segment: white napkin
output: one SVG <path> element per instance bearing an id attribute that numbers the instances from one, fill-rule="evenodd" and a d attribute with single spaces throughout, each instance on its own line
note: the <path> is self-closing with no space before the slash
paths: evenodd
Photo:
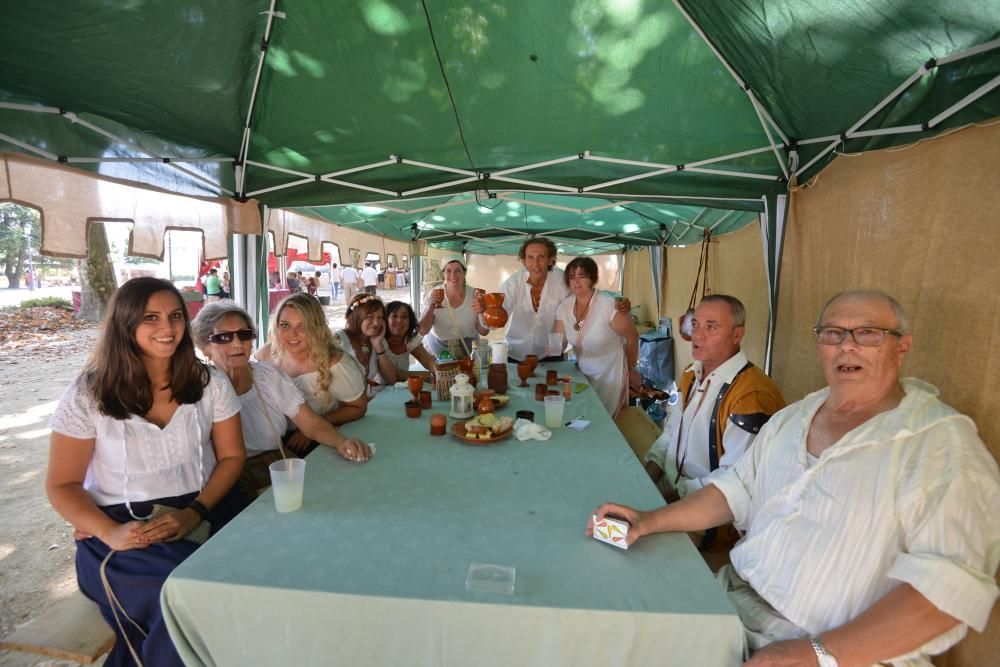
<path id="1" fill-rule="evenodd" d="M 583 431 L 592 423 L 588 420 L 582 419 L 577 419 L 572 421 L 567 424 L 568 428 L 579 431 Z"/>
<path id="2" fill-rule="evenodd" d="M 518 440 L 523 441 L 530 439 L 542 441 L 546 441 L 551 438 L 552 432 L 541 425 L 524 419 L 517 419 L 514 425 L 514 435 Z"/>

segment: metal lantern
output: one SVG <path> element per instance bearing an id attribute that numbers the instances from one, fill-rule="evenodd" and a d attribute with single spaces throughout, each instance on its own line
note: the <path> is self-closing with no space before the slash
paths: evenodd
<path id="1" fill-rule="evenodd" d="M 474 388 L 469 382 L 469 376 L 464 373 L 460 373 L 454 379 L 454 383 L 450 389 L 450 395 L 451 407 L 450 416 L 454 418 L 468 418 L 475 415 L 475 408 L 473 402 Z"/>

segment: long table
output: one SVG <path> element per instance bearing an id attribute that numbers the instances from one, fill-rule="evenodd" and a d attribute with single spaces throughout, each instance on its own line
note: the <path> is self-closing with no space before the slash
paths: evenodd
<path id="1" fill-rule="evenodd" d="M 406 419 L 402 406 L 410 392 L 390 387 L 376 397 L 363 420 L 342 427 L 344 432 L 377 444 L 377 455 L 364 466 L 347 462 L 323 446 L 308 457 L 303 508 L 293 514 L 277 514 L 269 490 L 172 573 L 162 590 L 162 603 L 170 631 L 180 653 L 188 665 L 539 665 L 739 665 L 744 633 L 737 615 L 685 534 L 650 536 L 624 551 L 584 536 L 587 515 L 603 501 L 612 499 L 641 507 L 659 506 L 663 501 L 590 387 L 568 402 L 565 420 L 584 415 L 592 424 L 583 432 L 558 427 L 549 442 L 506 440 L 488 445 L 465 444 L 452 436 L 430 437 L 426 410 L 419 419 Z M 515 567 L 515 589 L 512 595 L 465 590 L 471 562 Z M 544 407 L 523 389 L 511 389 L 512 402 L 500 415 L 531 408 L 542 422 Z M 580 372 L 568 363 L 553 365 L 581 382 Z M 447 402 L 435 401 L 433 412 L 447 412 Z M 544 377 L 545 364 L 534 373 Z"/>

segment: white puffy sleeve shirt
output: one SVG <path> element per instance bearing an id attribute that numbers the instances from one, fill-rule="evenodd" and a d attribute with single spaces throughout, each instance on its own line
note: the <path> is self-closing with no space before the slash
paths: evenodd
<path id="1" fill-rule="evenodd" d="M 277 449 L 280 438 L 285 433 L 288 419 L 295 417 L 305 401 L 303 394 L 286 374 L 272 364 L 251 361 L 254 383 L 250 390 L 239 397 L 244 438 L 248 457 L 268 451 Z"/>
<path id="2" fill-rule="evenodd" d="M 94 453 L 89 464 L 83 487 L 99 506 L 177 496 L 201 490 L 214 470 L 216 459 L 211 440 L 212 423 L 226 420 L 239 412 L 240 405 L 229 380 L 218 370 L 209 367 L 210 379 L 199 402 L 179 406 L 168 424 L 162 429 L 136 414 L 120 421 L 99 412 L 96 399 L 80 376 L 66 389 L 50 421 L 51 430 L 78 439 L 95 441 Z"/>
<path id="3" fill-rule="evenodd" d="M 564 282 L 564 272 L 559 269 L 552 269 L 548 273 L 542 289 L 538 310 L 533 309 L 527 270 L 519 271 L 511 276 L 502 284 L 501 289 L 505 296 L 503 306 L 509 314 L 509 319 L 506 337 L 509 347 L 509 356 L 522 361 L 527 356 L 533 354 L 543 358 L 547 342 L 547 336 L 552 330 L 555 321 L 558 306 L 570 293 Z"/>
<path id="4" fill-rule="evenodd" d="M 965 636 L 966 624 L 982 632 L 999 591 L 994 578 L 1000 559 L 1000 480 L 997 464 L 978 437 L 973 422 L 938 400 L 934 386 L 912 379 L 902 381 L 906 396 L 897 408 L 872 419 L 847 434 L 809 466 L 805 442 L 811 420 L 830 392 L 824 388 L 776 414 L 760 433 L 755 446 L 730 469 L 716 471 L 709 479 L 725 496 L 735 516 L 735 525 L 747 533 L 730 554 L 735 571 L 785 618 L 814 635 L 852 620 L 901 583 L 908 583 L 940 609 L 963 623 L 905 657 L 939 653 Z"/>

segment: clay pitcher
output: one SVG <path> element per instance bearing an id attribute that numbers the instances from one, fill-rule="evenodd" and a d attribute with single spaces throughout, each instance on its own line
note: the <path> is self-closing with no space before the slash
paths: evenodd
<path id="1" fill-rule="evenodd" d="M 488 293 L 483 297 L 486 308 L 483 313 L 483 320 L 487 327 L 492 329 L 504 327 L 508 320 L 508 315 L 502 306 L 505 296 L 503 293 Z"/>

